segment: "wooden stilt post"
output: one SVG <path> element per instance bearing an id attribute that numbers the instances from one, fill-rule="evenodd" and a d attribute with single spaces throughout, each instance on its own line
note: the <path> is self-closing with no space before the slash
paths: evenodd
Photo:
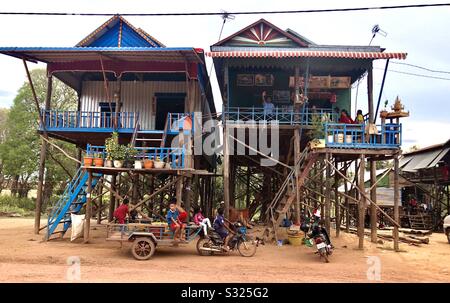
<path id="1" fill-rule="evenodd" d="M 100 183 L 98 187 L 98 205 L 97 220 L 97 224 L 101 224 L 102 216 L 102 212 L 101 210 L 103 206 L 103 194 L 102 196 L 103 190 L 103 186 L 101 186 L 101 184 L 103 181 L 104 180 L 99 180 Z"/>
<path id="2" fill-rule="evenodd" d="M 346 213 L 346 232 L 349 233 L 350 231 L 350 209 L 348 194 L 348 188 L 347 183 L 344 179 L 344 184 L 345 198 L 344 203 L 345 201 Z M 347 178 L 347 170 L 348 166 L 346 164 L 348 163 L 345 163 L 346 166 L 345 167 L 344 174 Z"/>
<path id="3" fill-rule="evenodd" d="M 341 216 L 339 198 L 338 192 L 339 184 L 339 175 L 335 170 L 334 172 L 334 197 L 335 209 L 336 233 L 336 237 L 339 237 L 340 233 L 341 220 Z M 337 169 L 338 165 L 337 161 L 336 160 L 335 165 Z"/>
<path id="4" fill-rule="evenodd" d="M 136 204 L 139 200 L 138 188 L 139 186 L 139 175 L 135 173 L 132 176 L 132 183 L 133 181 L 132 187 L 133 185 L 132 192 L 132 204 Z"/>
<path id="5" fill-rule="evenodd" d="M 89 241 L 90 227 L 90 223 L 92 211 L 92 173 L 90 170 L 88 173 L 87 196 L 86 209 L 85 215 L 84 236 L 84 243 L 86 243 Z"/>
<path id="6" fill-rule="evenodd" d="M 376 205 L 372 203 L 370 207 L 370 214 L 371 236 L 371 242 L 376 243 L 377 241 L 377 210 Z M 374 186 L 373 185 L 376 183 L 376 161 L 372 160 L 370 162 L 370 184 L 372 188 L 373 187 L 370 192 L 370 198 L 375 204 L 377 201 L 377 189 L 376 191 L 377 186 Z"/>
<path id="7" fill-rule="evenodd" d="M 325 213 L 325 227 L 327 231 L 330 231 L 330 223 L 331 203 L 331 168 L 327 161 L 325 162 L 326 168 L 326 176 L 325 185 L 326 189 L 325 198 L 325 207 L 324 205 Z M 330 162 L 330 154 L 326 152 L 325 158 L 326 156 L 326 160 Z M 323 188 L 323 186 L 320 187 Z"/>
<path id="8" fill-rule="evenodd" d="M 38 234 L 40 229 L 40 223 L 43 200 L 43 194 L 44 176 L 47 148 L 48 144 L 45 140 L 41 139 L 41 145 L 38 178 L 37 195 L 35 209 L 35 228 L 34 230 L 35 234 Z M 49 110 L 51 105 L 52 85 L 52 75 L 50 74 L 47 79 L 47 90 L 45 104 L 45 110 Z M 45 124 L 43 126 L 45 130 L 46 114 L 41 122 Z M 31 81 L 31 76 L 29 76 L 30 85 L 33 85 Z M 48 139 L 46 131 L 44 132 L 44 136 Z M 28 69 L 27 70 L 27 74 L 29 74 Z"/>
<path id="9" fill-rule="evenodd" d="M 115 208 L 115 196 L 113 192 L 110 192 L 110 200 L 108 217 L 108 221 L 111 222 L 113 221 L 113 215 Z M 112 175 L 111 178 L 111 189 L 116 190 L 116 175 Z"/>
<path id="10" fill-rule="evenodd" d="M 364 195 L 361 194 L 360 197 L 358 206 L 358 231 L 359 243 L 358 248 L 363 250 L 364 246 L 364 235 L 365 219 L 366 201 Z M 359 178 L 359 188 L 362 193 L 365 189 L 364 184 L 365 158 L 363 154 L 360 157 Z"/>
<path id="11" fill-rule="evenodd" d="M 229 153 L 230 151 L 229 146 L 230 142 L 229 141 L 228 135 L 229 129 L 225 126 L 224 125 L 223 148 L 223 155 L 224 159 L 223 166 L 223 171 L 224 193 L 224 214 L 227 219 L 229 217 L 230 197 L 230 172 L 229 174 L 230 166 L 230 157 Z"/>
<path id="12" fill-rule="evenodd" d="M 177 205 L 180 206 L 183 198 L 182 192 L 183 194 L 183 176 L 178 176 L 177 179 L 178 177 L 176 184 L 176 193 Z"/>
<path id="13" fill-rule="evenodd" d="M 299 168 L 294 166 L 295 168 L 295 179 L 296 181 L 295 186 L 296 194 L 296 198 L 294 206 L 295 216 L 295 220 L 297 224 L 300 224 L 300 187 L 298 186 Z M 301 153 L 300 150 L 300 136 L 299 129 L 294 129 L 294 164 L 297 163 Z"/>
<path id="14" fill-rule="evenodd" d="M 399 224 L 400 224 L 399 211 L 399 156 L 397 153 L 394 157 L 394 220 Z M 397 253 L 399 250 L 399 229 L 398 227 L 394 225 L 393 233 L 394 245 L 394 249 Z"/>

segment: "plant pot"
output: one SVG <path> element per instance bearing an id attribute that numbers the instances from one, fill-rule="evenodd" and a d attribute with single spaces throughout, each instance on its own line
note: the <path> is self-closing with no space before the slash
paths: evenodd
<path id="1" fill-rule="evenodd" d="M 113 161 L 111 160 L 106 160 L 105 163 L 105 167 L 113 167 Z"/>
<path id="2" fill-rule="evenodd" d="M 135 160 L 134 163 L 134 168 L 137 169 L 142 169 L 142 161 L 138 160 Z"/>
<path id="3" fill-rule="evenodd" d="M 104 163 L 104 159 L 102 158 L 94 158 L 94 165 L 97 167 L 102 167 Z"/>
<path id="4" fill-rule="evenodd" d="M 388 114 L 388 111 L 384 110 L 380 111 L 380 117 L 382 118 L 386 118 Z"/>
<path id="5" fill-rule="evenodd" d="M 154 163 L 154 167 L 158 169 L 160 169 L 164 168 L 165 164 L 165 162 L 159 161 L 155 161 Z"/>
<path id="6" fill-rule="evenodd" d="M 113 163 L 115 168 L 122 168 L 123 166 L 123 160 L 114 160 Z"/>
<path id="7" fill-rule="evenodd" d="M 92 166 L 93 162 L 93 158 L 91 157 L 84 157 L 84 166 L 88 167 L 91 166 Z"/>
<path id="8" fill-rule="evenodd" d="M 144 167 L 145 169 L 149 169 L 153 168 L 153 164 L 154 164 L 153 160 L 149 159 L 145 159 L 144 162 Z"/>

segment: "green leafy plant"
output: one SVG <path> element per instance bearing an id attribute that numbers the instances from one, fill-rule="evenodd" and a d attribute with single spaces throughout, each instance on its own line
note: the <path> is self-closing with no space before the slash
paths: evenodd
<path id="1" fill-rule="evenodd" d="M 313 114 L 311 118 L 311 124 L 312 128 L 309 132 L 309 135 L 314 139 L 323 139 L 325 135 L 324 125 L 324 121 L 323 120 L 319 114 Z"/>
<path id="2" fill-rule="evenodd" d="M 113 154 L 114 155 L 117 154 L 119 147 L 118 133 L 117 132 L 113 132 L 111 137 L 106 139 L 105 141 L 105 145 L 106 155 L 107 160 L 113 160 L 114 158 Z"/>
<path id="3" fill-rule="evenodd" d="M 128 144 L 126 147 L 126 152 L 125 159 L 128 160 L 134 160 L 135 158 L 138 154 L 138 150 L 134 148 L 131 144 Z"/>

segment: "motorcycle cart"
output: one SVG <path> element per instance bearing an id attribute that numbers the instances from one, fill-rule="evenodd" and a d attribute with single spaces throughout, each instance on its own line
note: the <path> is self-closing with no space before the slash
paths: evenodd
<path id="1" fill-rule="evenodd" d="M 180 244 L 186 244 L 196 239 L 199 234 L 202 233 L 202 228 L 196 225 L 188 225 L 185 230 L 185 241 L 173 241 L 174 234 L 166 224 L 138 223 L 130 223 L 126 224 L 107 224 L 107 235 L 106 240 L 110 241 L 127 242 L 132 242 L 131 251 L 134 258 L 138 260 L 148 260 L 154 255 L 156 248 L 161 246 L 170 247 L 177 246 Z"/>

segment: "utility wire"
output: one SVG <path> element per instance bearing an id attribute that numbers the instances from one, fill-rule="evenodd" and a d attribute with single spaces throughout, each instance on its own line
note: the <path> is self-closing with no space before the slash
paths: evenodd
<path id="1" fill-rule="evenodd" d="M 285 14 L 308 13 L 316 13 L 339 12 L 362 11 L 377 10 L 398 9 L 415 8 L 438 7 L 450 6 L 450 3 L 436 3 L 432 4 L 412 4 L 406 5 L 384 6 L 363 7 L 347 8 L 319 9 L 297 10 L 266 11 L 246 11 L 229 12 L 229 14 L 236 15 L 251 15 L 274 14 Z M 51 16 L 110 16 L 115 14 L 113 13 L 77 13 L 55 12 L 0 12 L 0 15 L 28 15 Z M 223 12 L 188 12 L 186 13 L 124 13 L 119 15 L 126 16 L 208 16 L 223 15 Z"/>
<path id="2" fill-rule="evenodd" d="M 409 66 L 417 68 L 431 72 L 436 73 L 450 74 L 450 71 L 436 70 L 431 69 L 417 65 L 407 63 L 397 62 L 392 62 L 390 63 L 396 64 Z"/>
<path id="3" fill-rule="evenodd" d="M 445 80 L 450 81 L 450 78 L 439 77 L 426 75 L 422 74 L 413 73 L 401 71 L 396 70 L 388 69 L 389 72 L 391 72 L 403 74 L 415 76 L 427 78 L 434 79 Z M 373 68 L 375 69 L 384 70 L 383 68 Z"/>

